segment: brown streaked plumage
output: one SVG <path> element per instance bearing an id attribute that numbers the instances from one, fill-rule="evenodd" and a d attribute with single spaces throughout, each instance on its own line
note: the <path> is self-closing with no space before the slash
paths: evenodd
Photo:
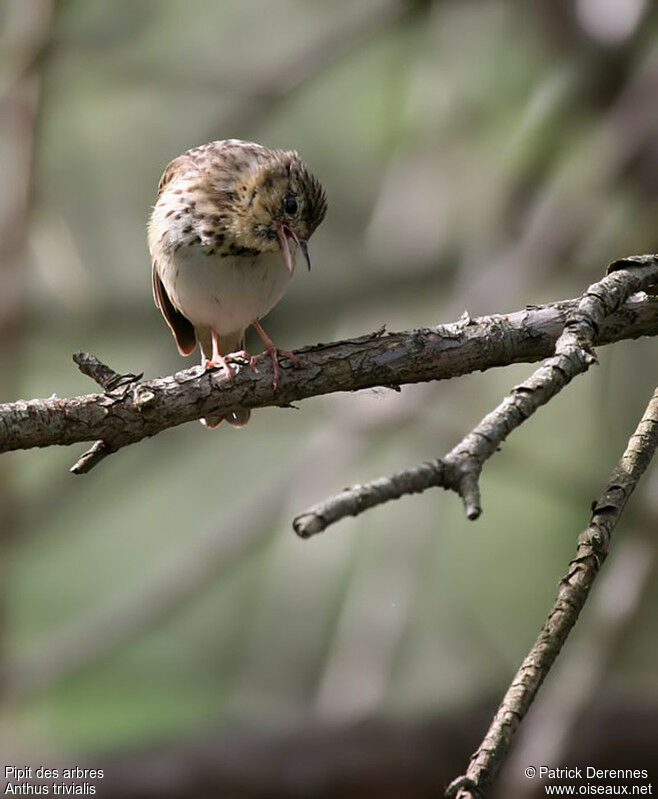
<path id="1" fill-rule="evenodd" d="M 174 159 L 164 170 L 158 189 L 158 195 L 147 230 L 153 269 L 153 290 L 155 302 L 173 333 L 181 354 L 188 355 L 200 344 L 203 364 L 209 368 L 221 364 L 232 378 L 232 371 L 223 356 L 244 349 L 244 332 L 252 323 L 265 342 L 267 354 L 272 358 L 275 389 L 278 384 L 277 350 L 258 322 L 283 296 L 293 272 L 297 253 L 300 249 L 308 264 L 307 240 L 324 218 L 327 203 L 320 183 L 307 169 L 296 152 L 264 147 L 259 144 L 237 140 L 223 140 L 197 147 Z M 249 409 L 237 409 L 225 417 L 236 426 L 248 421 Z M 221 418 L 205 421 L 213 427 Z"/>

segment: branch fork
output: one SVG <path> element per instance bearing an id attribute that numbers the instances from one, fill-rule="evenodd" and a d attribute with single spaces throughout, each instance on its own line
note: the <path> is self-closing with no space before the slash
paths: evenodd
<path id="1" fill-rule="evenodd" d="M 104 391 L 105 396 L 120 396 L 143 377 L 143 373 L 137 374 L 120 374 L 102 362 L 93 354 L 80 351 L 73 354 L 73 359 L 82 373 L 94 380 Z M 69 470 L 75 474 L 85 474 L 106 457 L 116 451 L 120 447 L 105 440 L 97 440 L 76 462 Z M 136 396 L 137 404 L 140 404 L 140 398 Z M 148 397 L 146 397 L 142 403 L 146 404 Z"/>
<path id="2" fill-rule="evenodd" d="M 512 389 L 509 395 L 470 432 L 445 457 L 363 484 L 358 484 L 309 508 L 293 520 L 293 528 L 301 538 L 309 538 L 349 515 L 355 516 L 372 507 L 408 494 L 421 492 L 431 487 L 442 487 L 456 492 L 462 498 L 467 518 L 475 521 L 481 514 L 479 479 L 484 463 L 498 450 L 507 436 L 566 386 L 574 377 L 585 372 L 598 360 L 593 346 L 607 320 L 615 314 L 633 294 L 658 284 L 658 255 L 631 256 L 610 265 L 606 277 L 591 286 L 567 314 L 552 355 L 526 380 Z"/>

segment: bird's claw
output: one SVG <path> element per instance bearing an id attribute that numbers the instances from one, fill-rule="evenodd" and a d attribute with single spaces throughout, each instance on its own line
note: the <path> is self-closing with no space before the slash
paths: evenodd
<path id="1" fill-rule="evenodd" d="M 227 358 L 228 358 L 232 361 L 240 361 L 246 363 L 250 363 L 252 357 L 246 350 L 242 349 L 228 354 Z"/>
<path id="2" fill-rule="evenodd" d="M 273 369 L 273 385 L 274 391 L 277 391 L 279 384 L 279 365 L 278 360 L 280 356 L 284 356 L 290 360 L 297 369 L 300 365 L 300 360 L 294 353 L 273 346 L 271 347 L 267 346 L 266 350 L 250 358 L 250 365 L 251 369 L 255 369 L 256 363 L 266 357 L 271 358 Z"/>
<path id="3" fill-rule="evenodd" d="M 224 358 L 220 356 L 219 358 L 211 359 L 206 359 L 203 364 L 204 370 L 208 371 L 214 368 L 219 367 L 223 368 L 229 380 L 232 381 L 234 380 L 234 376 L 230 366 Z"/>

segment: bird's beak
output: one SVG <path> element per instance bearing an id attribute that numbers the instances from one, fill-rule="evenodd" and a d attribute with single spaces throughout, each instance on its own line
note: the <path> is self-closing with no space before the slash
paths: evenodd
<path id="1" fill-rule="evenodd" d="M 311 268 L 311 263 L 309 254 L 307 241 L 302 239 L 298 239 L 297 242 L 303 254 L 307 264 L 308 271 L 310 272 Z"/>
<path id="2" fill-rule="evenodd" d="M 309 272 L 311 268 L 310 258 L 308 251 L 308 246 L 306 241 L 298 237 L 293 229 L 281 222 L 277 224 L 277 233 L 286 266 L 292 275 L 294 268 L 294 264 L 289 242 L 289 238 L 293 240 L 302 252 L 306 261 Z"/>

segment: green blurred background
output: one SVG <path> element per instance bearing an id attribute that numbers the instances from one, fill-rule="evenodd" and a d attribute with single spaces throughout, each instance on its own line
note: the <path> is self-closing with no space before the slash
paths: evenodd
<path id="1" fill-rule="evenodd" d="M 576 382 L 518 431 L 484 470 L 482 520 L 468 523 L 455 496 L 433 491 L 376 509 L 307 543 L 295 538 L 289 522 L 296 512 L 350 483 L 379 476 L 446 452 L 533 367 L 523 365 L 435 384 L 305 400 L 297 410 L 259 409 L 244 430 L 185 425 L 117 453 L 83 478 L 67 473 L 82 447 L 4 454 L 0 463 L 3 702 L 1 729 L 4 762 L 61 762 L 70 756 L 107 770 L 100 796 L 432 796 L 463 768 L 500 696 L 544 619 L 590 507 L 639 418 L 657 377 L 655 342 L 640 339 L 600 349 L 601 366 Z M 0 5 L 0 113 L 1 401 L 94 391 L 70 360 L 72 351 L 87 349 L 119 371 L 163 375 L 187 367 L 152 301 L 145 226 L 161 171 L 171 158 L 207 140 L 236 137 L 297 150 L 326 186 L 330 212 L 312 240 L 313 272 L 301 271 L 265 325 L 277 343 L 289 349 L 371 331 L 413 327 L 576 296 L 618 256 L 658 250 L 658 11 L 649 0 L 365 1 L 4 0 Z M 584 740 L 607 767 L 642 763 L 644 741 L 658 733 L 654 565 L 658 483 L 654 469 L 627 510 L 599 587 L 545 689 L 560 764 L 580 756 Z M 510 771 L 505 797 L 531 795 Z M 539 716 L 527 722 L 538 737 L 547 724 Z"/>

